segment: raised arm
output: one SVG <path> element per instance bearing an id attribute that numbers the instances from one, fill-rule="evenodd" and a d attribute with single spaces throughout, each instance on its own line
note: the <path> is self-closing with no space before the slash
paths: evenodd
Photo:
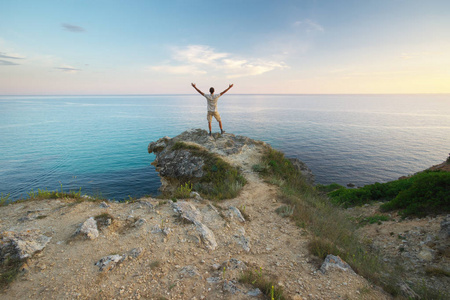
<path id="1" fill-rule="evenodd" d="M 227 91 L 233 87 L 233 84 L 230 84 L 228 88 L 221 93 L 220 94 L 221 96 L 227 92 Z"/>
<path id="2" fill-rule="evenodd" d="M 191 83 L 191 84 L 197 91 L 199 93 L 203 96 L 204 96 L 204 93 L 197 88 L 195 83 Z"/>

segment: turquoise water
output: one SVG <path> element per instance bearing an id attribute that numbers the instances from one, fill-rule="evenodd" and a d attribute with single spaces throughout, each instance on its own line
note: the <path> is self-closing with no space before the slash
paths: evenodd
<path id="1" fill-rule="evenodd" d="M 31 189 L 44 188 L 55 190 L 60 188 L 77 190 L 81 187 L 83 193 L 99 195 L 115 200 L 158 193 L 160 181 L 151 163 L 155 157 L 147 153 L 147 144 L 166 135 L 172 137 L 190 128 L 207 128 L 205 99 L 198 95 L 155 95 L 151 96 L 55 96 L 51 97 L 9 96 L 0 96 L 0 191 L 14 199 L 25 197 Z M 351 182 L 358 185 L 389 181 L 421 170 L 446 159 L 450 150 L 450 95 L 226 95 L 218 101 L 225 131 L 265 141 L 292 157 L 297 157 L 308 164 L 315 174 L 317 182 L 326 184 L 333 182 L 344 184 Z M 213 131 L 219 131 L 217 123 L 213 123 Z"/>

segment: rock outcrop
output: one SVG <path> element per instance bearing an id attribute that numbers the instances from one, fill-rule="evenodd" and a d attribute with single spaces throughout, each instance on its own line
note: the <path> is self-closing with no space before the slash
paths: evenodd
<path id="1" fill-rule="evenodd" d="M 244 154 L 248 151 L 257 148 L 261 151 L 269 147 L 265 142 L 254 140 L 247 137 L 227 133 L 220 135 L 221 134 L 208 135 L 207 131 L 200 129 L 190 129 L 173 138 L 170 138 L 166 136 L 148 145 L 148 153 L 154 153 L 156 157 L 153 163 L 161 178 L 161 191 L 172 191 L 183 182 L 196 182 L 205 175 L 204 169 L 205 163 L 205 158 L 191 150 L 196 149 L 205 150 L 210 153 L 218 155 L 225 160 L 235 165 L 240 165 L 249 163 L 241 160 L 247 158 Z M 305 177 L 310 184 L 314 184 L 314 176 L 309 168 L 302 162 L 297 159 L 290 159 L 293 164 Z M 178 142 L 182 142 L 193 149 L 186 149 L 182 147 L 176 147 Z M 234 160 L 234 158 L 240 159 L 241 161 Z"/>

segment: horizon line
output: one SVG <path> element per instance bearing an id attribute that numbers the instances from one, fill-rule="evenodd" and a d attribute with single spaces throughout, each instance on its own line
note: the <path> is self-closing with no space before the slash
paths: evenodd
<path id="1" fill-rule="evenodd" d="M 246 93 L 232 94 L 234 93 L 227 94 L 227 96 L 238 95 L 243 95 L 241 96 L 250 95 L 273 95 L 282 96 L 297 95 L 314 96 L 337 95 L 450 95 L 450 92 L 440 93 L 433 93 L 428 93 L 250 93 Z M 65 96 L 63 97 L 73 96 L 71 97 L 88 96 L 185 96 L 198 95 L 195 93 L 182 93 L 174 94 L 166 93 L 168 94 L 160 93 L 155 93 L 151 94 L 0 94 L 0 97 L 9 97 L 13 96 L 20 97 L 35 97 L 39 96 L 46 97 L 52 96 L 57 97 Z"/>

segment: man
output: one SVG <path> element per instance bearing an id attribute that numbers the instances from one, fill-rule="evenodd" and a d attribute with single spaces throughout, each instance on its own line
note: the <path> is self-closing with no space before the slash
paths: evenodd
<path id="1" fill-rule="evenodd" d="M 209 129 L 209 136 L 212 136 L 211 127 L 211 123 L 213 115 L 214 117 L 218 122 L 221 130 L 221 134 L 226 133 L 223 129 L 220 115 L 218 112 L 217 108 L 217 104 L 218 98 L 227 92 L 232 86 L 233 88 L 233 84 L 230 84 L 228 88 L 221 93 L 219 94 L 214 94 L 214 89 L 212 86 L 210 89 L 210 94 L 205 95 L 204 93 L 197 88 L 195 83 L 192 83 L 192 86 L 203 96 L 207 99 L 207 117 Z"/>

